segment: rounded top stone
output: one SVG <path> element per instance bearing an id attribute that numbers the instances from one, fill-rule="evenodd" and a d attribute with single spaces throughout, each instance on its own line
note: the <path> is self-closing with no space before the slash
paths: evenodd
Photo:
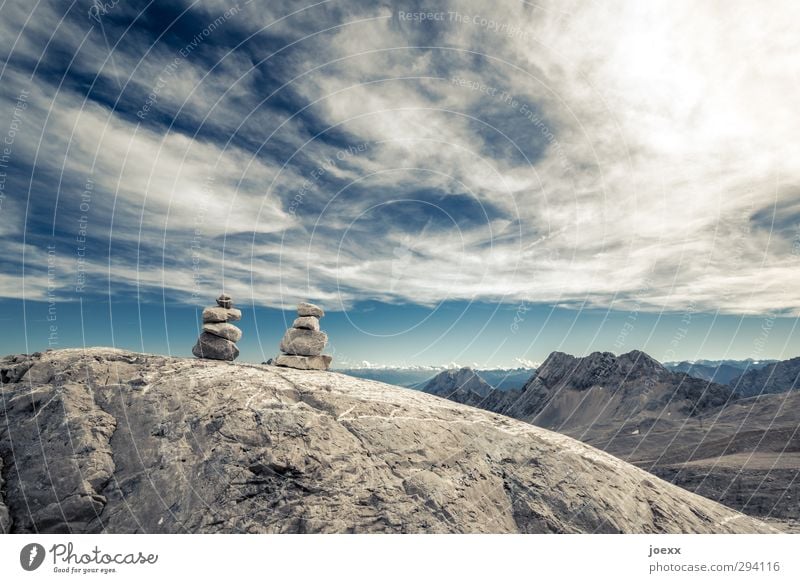
<path id="1" fill-rule="evenodd" d="M 227 322 L 232 321 L 237 321 L 241 319 L 241 311 L 234 308 L 226 308 L 219 306 L 204 308 L 202 315 L 203 323 Z"/>
<path id="2" fill-rule="evenodd" d="M 228 294 L 222 293 L 216 300 L 218 306 L 229 309 L 233 306 L 232 298 Z"/>
<path id="3" fill-rule="evenodd" d="M 304 302 L 298 303 L 297 312 L 298 316 L 302 317 L 307 316 L 314 316 L 320 318 L 324 316 L 324 310 L 318 306 L 310 303 Z"/>

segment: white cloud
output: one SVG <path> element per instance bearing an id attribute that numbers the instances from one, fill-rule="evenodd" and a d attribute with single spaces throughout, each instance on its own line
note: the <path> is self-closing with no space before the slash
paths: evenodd
<path id="1" fill-rule="evenodd" d="M 186 61 L 159 99 L 167 112 L 183 105 L 187 118 L 198 123 L 210 111 L 208 123 L 223 139 L 197 138 L 145 124 L 138 128 L 118 112 L 93 103 L 85 105 L 66 89 L 56 97 L 42 86 L 32 119 L 42 120 L 53 103 L 36 166 L 81 181 L 92 171 L 105 198 L 96 197 L 96 223 L 111 227 L 122 251 L 112 264 L 113 277 L 188 298 L 193 289 L 189 246 L 201 213 L 203 245 L 196 251 L 210 289 L 217 287 L 224 275 L 229 291 L 262 305 L 288 305 L 302 297 L 315 298 L 333 310 L 363 298 L 433 304 L 445 299 L 539 302 L 675 310 L 693 308 L 743 314 L 783 311 L 799 315 L 800 272 L 792 228 L 770 229 L 769 209 L 775 205 L 779 225 L 798 215 L 791 203 L 800 188 L 800 119 L 793 113 L 800 96 L 797 24 L 800 10 L 794 2 L 773 3 L 767 11 L 750 3 L 651 2 L 547 4 L 508 3 L 490 8 L 483 1 L 441 6 L 468 17 L 468 24 L 444 22 L 425 27 L 389 18 L 390 9 L 352 4 L 305 10 L 266 29 L 294 40 L 340 23 L 351 23 L 298 43 L 285 76 L 316 122 L 259 104 L 268 89 L 260 86 L 249 57 L 233 52 L 210 75 L 201 62 Z M 423 229 L 412 221 L 382 224 L 370 208 L 409 197 L 458 215 L 454 224 Z M 336 181 L 314 183 L 296 215 L 288 207 L 313 168 L 342 150 L 320 138 L 309 141 L 284 169 L 280 164 L 319 130 L 366 148 L 329 169 Z M 122 48 L 114 61 L 122 73 L 140 67 L 131 83 L 143 91 L 173 55 L 159 46 L 140 64 Z M 253 32 L 298 9 L 273 3 L 269 9 L 246 8 L 235 24 Z M 260 144 L 281 123 L 286 122 L 265 147 L 283 144 L 278 163 L 226 138 L 243 122 L 236 136 Z M 165 256 L 173 263 L 167 274 L 158 262 L 136 262 L 129 245 L 144 245 L 149 259 Z M 33 131 L 15 153 L 32 161 L 39 135 Z M 493 94 L 453 85 L 453 76 L 484 84 Z M 80 67 L 99 67 L 105 57 L 92 47 Z M 448 210 L 448 201 L 464 194 L 477 204 Z M 503 35 L 487 23 L 512 24 L 519 33 Z M 32 56 L 38 47 L 26 35 L 18 49 Z M 76 43 L 81 31 L 67 22 L 65 32 Z M 99 278 L 109 267 L 101 261 L 91 267 Z M 329 185 L 353 183 L 338 195 Z M 517 103 L 498 97 L 505 90 Z"/>
<path id="2" fill-rule="evenodd" d="M 517 357 L 513 359 L 520 367 L 525 368 L 534 369 L 539 367 L 541 363 L 533 361 L 529 359 Z"/>

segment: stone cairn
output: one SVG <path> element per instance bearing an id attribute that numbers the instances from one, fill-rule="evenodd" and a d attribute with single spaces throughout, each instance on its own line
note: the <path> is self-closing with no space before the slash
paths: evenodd
<path id="1" fill-rule="evenodd" d="M 239 350 L 235 343 L 241 339 L 242 333 L 240 329 L 229 322 L 241 320 L 241 311 L 234 308 L 231 297 L 223 293 L 216 299 L 217 305 L 205 308 L 202 314 L 203 330 L 191 352 L 197 357 L 202 358 L 232 361 L 238 357 Z"/>
<path id="2" fill-rule="evenodd" d="M 319 319 L 324 316 L 324 311 L 319 307 L 313 304 L 303 302 L 298 305 L 297 310 L 298 317 L 294 320 L 292 328 L 288 329 L 282 339 L 280 345 L 281 354 L 270 363 L 275 365 L 306 370 L 327 370 L 332 360 L 332 356 L 322 354 L 328 339 L 326 332 L 320 331 Z"/>

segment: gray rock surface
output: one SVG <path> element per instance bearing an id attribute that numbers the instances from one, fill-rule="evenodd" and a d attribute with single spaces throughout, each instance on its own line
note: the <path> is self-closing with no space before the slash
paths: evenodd
<path id="1" fill-rule="evenodd" d="M 277 366 L 289 367 L 304 370 L 328 370 L 333 357 L 328 355 L 308 356 L 286 355 L 282 354 L 273 359 L 271 363 Z"/>
<path id="2" fill-rule="evenodd" d="M 239 351 L 238 347 L 232 342 L 213 334 L 204 331 L 201 334 L 191 352 L 197 357 L 200 358 L 231 361 L 238 357 Z"/>
<path id="3" fill-rule="evenodd" d="M 773 532 L 772 527 L 672 485 L 618 459 L 568 437 L 509 418 L 454 403 L 424 393 L 332 373 L 147 355 L 100 348 L 52 351 L 32 358 L 32 377 L 47 381 L 4 383 L 0 389 L 6 417 L 0 425 L 0 456 L 5 461 L 6 497 L 14 532 L 216 533 L 383 532 L 698 532 Z"/>
<path id="4" fill-rule="evenodd" d="M 286 331 L 280 343 L 280 350 L 287 355 L 314 356 L 320 355 L 324 349 L 327 342 L 327 335 L 325 332 L 292 328 Z"/>
<path id="5" fill-rule="evenodd" d="M 89 366 L 63 371 L 57 352 L 49 352 L 36 361 L 32 367 L 57 372 L 47 384 L 22 382 L 2 388 L 6 420 L 12 425 L 0 427 L 0 457 L 4 458 L 6 483 L 5 490 L 6 504 L 11 512 L 13 532 L 38 532 L 42 533 L 87 532 L 90 523 L 98 518 L 107 501 L 103 493 L 115 470 L 110 441 L 116 427 L 116 419 L 98 406 L 92 391 L 92 382 L 110 380 L 113 364 L 109 361 L 96 361 Z M 85 374 L 87 378 L 74 382 L 79 374 Z"/>
<path id="6" fill-rule="evenodd" d="M 10 355 L 0 358 L 0 382 L 5 383 L 11 383 L 18 382 L 28 371 L 32 364 L 31 357 L 39 355 L 36 353 L 30 356 L 26 355 Z"/>
<path id="7" fill-rule="evenodd" d="M 312 316 L 302 316 L 295 319 L 292 325 L 292 328 L 299 329 L 306 329 L 316 331 L 320 331 L 320 325 L 319 318 Z"/>
<path id="8" fill-rule="evenodd" d="M 234 308 L 225 308 L 218 306 L 204 308 L 202 315 L 203 324 L 208 323 L 236 321 L 241 320 L 241 310 Z"/>
<path id="9" fill-rule="evenodd" d="M 7 506 L 5 504 L 5 482 L 3 478 L 3 460 L 0 456 L 0 534 L 6 534 L 10 533 L 11 524 L 10 517 Z"/>
<path id="10" fill-rule="evenodd" d="M 233 304 L 231 296 L 223 293 L 216 300 L 217 305 L 224 308 L 229 309 L 233 308 Z"/>
<path id="11" fill-rule="evenodd" d="M 202 329 L 203 331 L 225 339 L 235 343 L 239 341 L 242 337 L 242 333 L 240 329 L 233 325 L 226 322 L 217 322 L 213 323 L 205 323 Z"/>
<path id="12" fill-rule="evenodd" d="M 322 318 L 325 314 L 323 309 L 316 305 L 310 303 L 304 302 L 298 303 L 297 312 L 298 316 L 313 316 L 318 318 Z"/>

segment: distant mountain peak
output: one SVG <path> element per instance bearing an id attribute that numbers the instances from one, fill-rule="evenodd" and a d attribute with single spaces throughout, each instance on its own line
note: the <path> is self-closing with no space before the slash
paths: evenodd
<path id="1" fill-rule="evenodd" d="M 662 364 L 648 354 L 639 350 L 634 350 L 618 356 L 610 352 L 593 352 L 586 356 L 579 357 L 556 351 L 550 354 L 528 383 L 537 378 L 548 386 L 557 384 L 579 390 L 586 389 L 606 382 L 609 386 L 623 383 L 627 380 L 648 376 L 658 377 L 670 373 Z"/>
<path id="2" fill-rule="evenodd" d="M 500 412 L 558 430 L 563 426 L 591 425 L 595 423 L 623 421 L 660 415 L 673 416 L 695 415 L 711 407 L 723 404 L 731 398 L 731 392 L 727 387 L 671 372 L 651 356 L 640 350 L 634 350 L 617 356 L 610 352 L 594 352 L 581 358 L 560 352 L 552 352 L 524 387 L 522 395 Z"/>
<path id="3" fill-rule="evenodd" d="M 772 363 L 758 369 L 752 369 L 731 381 L 730 385 L 736 393 L 746 397 L 774 393 L 780 393 L 800 389 L 800 356 L 791 359 Z"/>
<path id="4" fill-rule="evenodd" d="M 660 374 L 667 373 L 669 372 L 663 364 L 648 354 L 640 350 L 632 350 L 627 353 L 623 354 L 618 357 L 619 362 L 630 363 L 631 368 L 644 369 L 648 371 Z"/>
<path id="5" fill-rule="evenodd" d="M 454 395 L 461 395 L 464 400 L 459 400 L 459 402 L 471 401 L 475 399 L 468 398 L 470 394 L 474 394 L 476 398 L 482 399 L 491 394 L 494 389 L 470 367 L 461 367 L 463 368 L 443 371 L 437 375 L 426 384 L 422 391 L 429 393 L 450 398 Z"/>

